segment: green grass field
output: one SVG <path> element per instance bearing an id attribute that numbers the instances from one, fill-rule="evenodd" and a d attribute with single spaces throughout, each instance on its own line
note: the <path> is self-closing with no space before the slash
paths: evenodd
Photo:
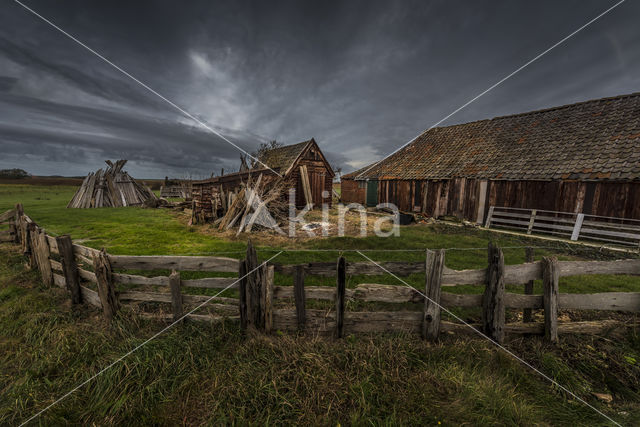
<path id="1" fill-rule="evenodd" d="M 172 329 L 127 358 L 46 412 L 33 424 L 117 424 L 192 425 L 229 423 L 394 424 L 607 425 L 607 420 L 483 340 L 446 335 L 439 345 L 427 344 L 416 337 L 397 334 L 347 336 L 344 340 L 277 334 L 273 336 L 243 336 L 234 324 L 212 325 L 190 322 Z M 106 325 L 98 312 L 88 309 L 73 311 L 63 290 L 43 288 L 36 272 L 25 271 L 21 256 L 10 245 L 0 245 L 0 425 L 20 423 L 161 329 L 165 324 L 141 320 L 124 309 L 114 325 Z M 0 213 L 22 202 L 26 213 L 53 235 L 66 233 L 90 247 L 104 247 L 113 254 L 201 254 L 225 252 L 226 256 L 241 257 L 248 237 L 222 238 L 207 226 L 188 227 L 184 216 L 170 211 L 133 208 L 80 210 L 64 209 L 76 188 L 56 186 L 0 185 Z M 635 328 L 624 334 L 601 337 L 561 336 L 561 344 L 551 347 L 535 336 L 509 341 L 508 348 L 623 425 L 640 424 L 640 336 Z M 396 249 L 455 248 L 446 253 L 449 268 L 483 268 L 486 264 L 486 247 L 490 238 L 503 245 L 507 264 L 524 262 L 524 249 L 511 246 L 540 245 L 535 257 L 552 254 L 564 259 L 611 259 L 611 254 L 458 227 L 421 225 L 402 228 L 400 238 L 332 238 L 297 241 L 256 237 L 263 260 L 276 248 L 287 250 L 277 262 L 333 261 L 342 249 L 348 260 L 363 261 L 352 249 Z M 561 280 L 561 292 L 640 291 L 639 279 L 625 276 L 578 276 Z M 423 252 L 368 252 L 375 260 L 421 260 Z M 607 404 L 595 398 L 593 393 L 611 394 L 613 402 Z M 374 282 L 395 283 L 391 277 L 379 276 Z M 458 292 L 479 292 L 479 287 L 461 287 Z M 354 286 L 365 278 L 351 276 L 348 286 Z M 421 277 L 409 277 L 409 283 L 420 285 Z M 522 292 L 520 287 L 509 287 L 509 291 Z"/>

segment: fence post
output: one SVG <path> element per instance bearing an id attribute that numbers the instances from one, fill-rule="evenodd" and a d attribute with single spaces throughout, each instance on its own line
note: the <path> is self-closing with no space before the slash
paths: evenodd
<path id="1" fill-rule="evenodd" d="M 442 276 L 444 267 L 445 251 L 441 249 L 436 251 L 427 250 L 425 262 L 425 294 L 424 309 L 422 327 L 422 337 L 430 341 L 435 341 L 439 338 L 441 313 L 440 302 Z"/>
<path id="2" fill-rule="evenodd" d="M 337 263 L 337 278 L 336 301 L 336 337 L 340 339 L 343 335 L 344 317 L 345 301 L 346 279 L 346 262 L 344 257 L 339 257 Z"/>
<path id="3" fill-rule="evenodd" d="M 22 234 L 21 236 L 22 228 L 21 226 L 22 222 L 22 217 L 24 213 L 22 204 L 19 203 L 15 205 L 16 211 L 14 225 L 14 232 L 15 230 L 14 239 L 15 244 L 21 243 Z"/>
<path id="4" fill-rule="evenodd" d="M 9 236 L 13 239 L 8 241 L 15 243 L 18 243 L 18 234 L 16 225 L 18 216 L 17 211 L 14 207 L 14 213 L 13 218 L 9 218 Z"/>
<path id="5" fill-rule="evenodd" d="M 530 235 L 534 226 L 536 214 L 537 214 L 537 210 L 535 209 L 534 208 L 531 212 L 528 226 L 527 233 L 528 234 Z"/>
<path id="6" fill-rule="evenodd" d="M 296 265 L 294 273 L 294 295 L 296 311 L 297 325 L 298 331 L 304 331 L 306 323 L 306 298 L 304 286 L 305 274 L 304 265 Z"/>
<path id="7" fill-rule="evenodd" d="M 572 233 L 571 239 L 572 241 L 576 241 L 578 240 L 582 225 L 584 220 L 584 216 L 586 216 L 582 213 L 578 213 L 577 215 L 575 224 Z"/>
<path id="8" fill-rule="evenodd" d="M 30 235 L 31 237 L 31 242 L 32 250 L 37 265 L 40 271 L 43 283 L 47 286 L 51 286 L 53 279 L 51 265 L 49 257 L 50 257 L 50 251 L 44 230 L 36 226 L 32 231 Z"/>
<path id="9" fill-rule="evenodd" d="M 274 281 L 274 266 L 265 264 L 262 269 L 263 270 L 262 275 L 264 283 L 263 282 L 264 298 L 263 310 L 264 316 L 264 332 L 268 334 L 272 331 L 273 317 L 273 303 Z"/>
<path id="10" fill-rule="evenodd" d="M 490 241 L 488 251 L 488 266 L 487 270 L 485 291 L 483 297 L 483 332 L 490 338 L 499 343 L 503 342 L 504 336 L 505 310 L 504 292 L 505 290 L 504 281 L 504 258 L 502 250 Z"/>
<path id="11" fill-rule="evenodd" d="M 238 285 L 239 297 L 239 310 L 241 330 L 245 330 L 247 326 L 247 278 L 245 277 L 247 273 L 247 263 L 245 259 L 240 261 L 239 268 L 239 281 Z"/>
<path id="12" fill-rule="evenodd" d="M 93 266 L 97 281 L 97 285 L 98 293 L 101 303 L 103 309 L 103 313 L 107 321 L 111 321 L 115 315 L 119 306 L 114 287 L 114 283 L 112 277 L 112 269 L 109 258 L 104 249 L 93 256 Z"/>
<path id="13" fill-rule="evenodd" d="M 247 246 L 246 261 L 247 278 L 246 289 L 247 317 L 247 326 L 252 326 L 257 329 L 263 329 L 264 325 L 264 314 L 261 306 L 263 281 L 261 271 L 258 263 L 257 254 L 250 239 Z"/>
<path id="14" fill-rule="evenodd" d="M 171 304 L 172 308 L 173 320 L 175 321 L 183 316 L 183 302 L 181 290 L 181 280 L 180 273 L 174 270 L 173 270 L 169 277 L 169 281 L 171 296 Z"/>
<path id="15" fill-rule="evenodd" d="M 529 263 L 534 262 L 534 248 L 530 247 L 526 247 L 525 252 L 526 262 Z M 528 308 L 523 309 L 523 322 L 527 323 L 532 322 L 532 309 Z M 534 281 L 530 280 L 525 284 L 524 289 L 524 294 L 529 295 L 533 295 L 534 285 Z"/>
<path id="16" fill-rule="evenodd" d="M 73 251 L 73 243 L 69 235 L 66 235 L 56 237 L 56 241 L 61 258 L 64 276 L 67 289 L 70 291 L 73 304 L 78 304 L 82 302 L 78 270 Z"/>
<path id="17" fill-rule="evenodd" d="M 556 257 L 545 257 L 542 259 L 543 275 L 543 284 L 544 292 L 543 296 L 544 310 L 545 340 L 556 344 L 558 340 L 558 301 L 559 279 L 559 269 L 558 262 Z"/>
<path id="18" fill-rule="evenodd" d="M 25 244 L 23 245 L 24 253 L 29 259 L 29 269 L 33 269 L 38 267 L 38 261 L 36 257 L 36 250 L 34 246 L 34 236 L 37 232 L 37 225 L 32 222 L 28 223 L 25 223 L 25 230 L 26 228 L 25 237 Z"/>

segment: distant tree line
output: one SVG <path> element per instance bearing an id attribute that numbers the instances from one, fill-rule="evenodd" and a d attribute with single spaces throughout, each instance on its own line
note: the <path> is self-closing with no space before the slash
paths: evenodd
<path id="1" fill-rule="evenodd" d="M 31 175 L 24 170 L 15 168 L 16 169 L 6 169 L 0 170 L 0 179 L 18 179 L 29 178 L 30 176 Z"/>

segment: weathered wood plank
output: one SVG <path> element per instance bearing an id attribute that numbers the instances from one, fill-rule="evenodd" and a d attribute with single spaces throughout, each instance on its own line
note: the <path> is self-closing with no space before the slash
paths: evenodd
<path id="1" fill-rule="evenodd" d="M 209 314 L 205 315 L 201 314 L 188 314 L 185 318 L 189 320 L 196 321 L 201 321 L 213 323 L 220 323 L 226 320 L 233 320 L 235 321 L 239 320 L 239 316 L 219 315 L 213 315 Z M 143 312 L 138 315 L 146 319 L 173 322 L 173 315 L 166 314 L 162 314 L 148 313 Z"/>
<path id="2" fill-rule="evenodd" d="M 401 276 L 406 276 L 410 274 L 416 274 L 424 273 L 424 263 L 420 262 L 385 262 L 379 264 L 392 273 Z M 346 271 L 348 275 L 383 275 L 387 274 L 382 268 L 369 262 L 347 263 Z M 327 277 L 333 277 L 336 273 L 336 267 L 335 263 L 325 262 L 316 262 L 312 263 L 303 264 L 306 275 L 311 275 Z M 296 265 L 273 264 L 276 272 L 292 276 L 295 272 Z"/>
<path id="3" fill-rule="evenodd" d="M 165 286 L 169 286 L 169 276 L 161 276 L 149 277 L 119 273 L 113 273 L 112 275 L 114 282 L 124 284 L 150 285 Z"/>
<path id="4" fill-rule="evenodd" d="M 99 308 L 103 308 L 101 303 L 100 298 L 97 292 L 86 287 L 81 285 L 80 289 L 83 301 L 93 306 Z"/>
<path id="5" fill-rule="evenodd" d="M 431 341 L 437 341 L 440 332 L 441 296 L 441 286 L 445 257 L 445 250 L 432 251 L 426 250 L 426 260 L 425 291 L 424 306 L 422 324 L 422 338 Z"/>
<path id="6" fill-rule="evenodd" d="M 611 292 L 607 293 L 583 294 L 558 294 L 558 304 L 561 309 L 596 310 L 609 310 L 635 312 L 640 312 L 640 292 Z"/>
<path id="7" fill-rule="evenodd" d="M 167 303 L 171 304 L 172 298 L 170 293 L 129 291 L 120 292 L 118 296 L 121 301 L 139 301 L 152 302 Z M 204 307 L 211 307 L 217 309 L 221 308 L 231 313 L 236 314 L 238 313 L 238 300 L 234 298 L 217 297 L 210 302 Z M 207 301 L 211 298 L 210 296 L 192 295 L 182 294 L 182 298 L 183 304 L 200 304 Z"/>
<path id="8" fill-rule="evenodd" d="M 62 264 L 56 260 L 50 259 L 49 261 L 52 268 L 52 269 L 57 271 L 62 272 Z"/>
<path id="9" fill-rule="evenodd" d="M 229 272 L 237 272 L 239 267 L 239 261 L 236 259 L 220 257 L 188 256 L 136 256 L 110 255 L 110 259 L 113 269 L 151 270 L 162 269 L 166 270 L 187 271 L 206 271 Z"/>
<path id="10" fill-rule="evenodd" d="M 96 274 L 90 271 L 80 268 L 78 268 L 78 273 L 80 278 L 82 279 L 90 282 L 97 283 L 97 279 Z"/>
<path id="11" fill-rule="evenodd" d="M 359 333 L 386 332 L 408 332 L 419 333 L 421 329 L 422 317 L 422 312 L 416 311 L 399 311 L 395 312 L 346 312 L 344 322 L 350 332 Z M 558 323 L 558 334 L 576 333 L 595 334 L 606 332 L 613 329 L 636 326 L 638 324 L 621 322 L 613 320 Z M 320 310 L 307 310 L 307 330 L 319 334 L 330 334 L 335 332 L 335 312 Z M 297 322 L 295 310 L 291 309 L 279 309 L 274 311 L 274 330 L 293 331 L 297 330 Z M 506 335 L 544 335 L 544 323 L 518 323 L 504 324 L 504 331 Z M 477 324 L 467 325 L 445 321 L 441 321 L 441 332 L 478 336 L 474 330 L 480 330 L 481 325 Z"/>
<path id="12" fill-rule="evenodd" d="M 499 343 L 503 342 L 504 336 L 505 310 L 504 297 L 505 290 L 504 267 L 504 257 L 501 249 L 490 242 L 488 250 L 488 259 L 489 265 L 487 272 L 485 290 L 483 297 L 483 314 L 482 318 L 483 328 L 483 332 L 491 339 Z"/>
<path id="13" fill-rule="evenodd" d="M 100 251 L 96 249 L 91 248 L 77 244 L 73 244 L 73 251 L 75 255 L 86 257 L 89 261 L 91 264 L 93 257 L 100 253 Z"/>
<path id="14" fill-rule="evenodd" d="M 346 280 L 346 262 L 344 257 L 339 257 L 337 262 L 336 289 L 336 297 L 335 301 L 336 307 L 336 338 L 343 338 L 344 324 L 345 298 Z"/>
<path id="15" fill-rule="evenodd" d="M 227 288 L 232 289 L 238 288 L 238 278 L 229 278 L 216 277 L 212 278 L 191 279 L 182 281 L 182 286 L 187 287 L 204 288 L 223 289 Z"/>
<path id="16" fill-rule="evenodd" d="M 609 274 L 614 275 L 640 275 L 640 259 L 630 259 L 626 260 L 606 261 L 558 261 L 559 275 L 561 277 L 580 275 L 602 274 L 605 275 Z"/>

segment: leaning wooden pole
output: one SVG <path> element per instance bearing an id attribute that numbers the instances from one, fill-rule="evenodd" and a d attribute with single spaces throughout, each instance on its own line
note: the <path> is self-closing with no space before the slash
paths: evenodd
<path id="1" fill-rule="evenodd" d="M 483 297 L 483 332 L 491 339 L 499 343 L 503 342 L 504 338 L 505 310 L 505 302 L 504 297 L 505 289 L 504 276 L 505 272 L 504 263 L 504 258 L 502 250 L 491 242 L 488 248 L 488 266 L 486 274 L 486 278 L 485 291 Z"/>

